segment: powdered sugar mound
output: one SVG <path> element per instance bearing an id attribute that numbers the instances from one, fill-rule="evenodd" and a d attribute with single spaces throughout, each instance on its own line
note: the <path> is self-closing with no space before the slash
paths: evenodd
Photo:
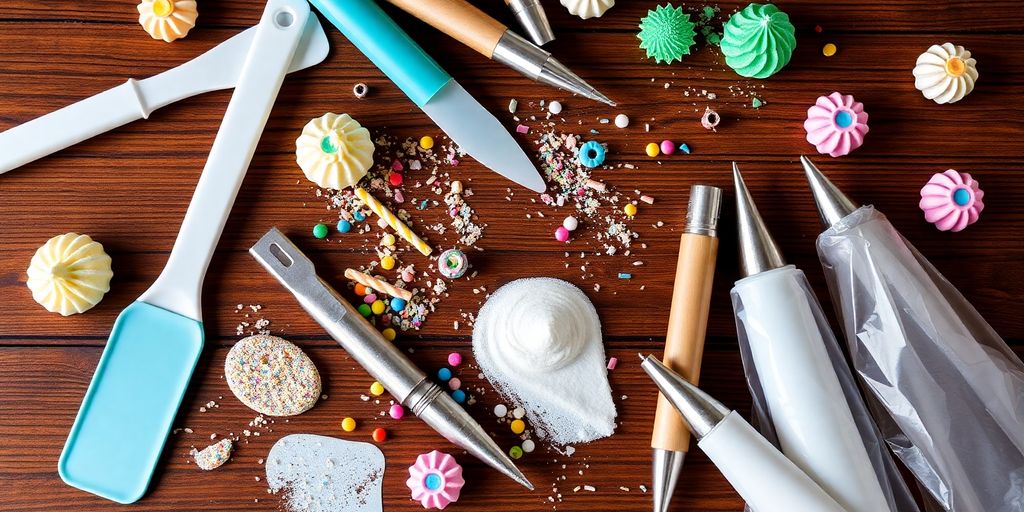
<path id="1" fill-rule="evenodd" d="M 596 310 L 584 293 L 570 283 L 552 278 L 529 278 L 512 281 L 494 292 L 481 309 L 474 327 L 473 346 L 474 354 L 483 373 L 506 400 L 523 406 L 539 437 L 557 445 L 586 442 L 610 435 L 614 432 L 616 412 L 608 381 L 599 319 Z"/>
<path id="2" fill-rule="evenodd" d="M 284 437 L 273 446 L 266 460 L 266 474 L 268 487 L 275 493 L 284 490 L 283 501 L 286 509 L 292 511 L 317 512 L 383 512 L 381 492 L 385 461 L 382 451 L 372 444 L 348 441 L 318 435 L 296 434 Z"/>

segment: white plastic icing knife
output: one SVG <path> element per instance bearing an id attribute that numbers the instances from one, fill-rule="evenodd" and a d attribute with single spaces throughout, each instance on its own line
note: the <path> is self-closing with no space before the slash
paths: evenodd
<path id="1" fill-rule="evenodd" d="M 150 288 L 118 316 L 57 466 L 62 479 L 70 485 L 121 503 L 132 503 L 144 495 L 201 351 L 204 336 L 201 319 L 200 298 L 203 279 L 213 253 L 310 14 L 306 0 L 269 0 L 241 69 L 238 81 L 165 269 Z"/>
<path id="2" fill-rule="evenodd" d="M 123 84 L 0 133 L 0 174 L 4 173 L 93 137 L 134 121 L 147 118 L 154 111 L 169 104 L 202 93 L 235 87 L 258 27 L 252 27 L 221 43 L 203 54 L 183 64 L 154 76 L 141 80 L 130 79 Z M 289 73 L 311 67 L 323 61 L 328 54 L 329 42 L 316 16 L 309 16 L 307 20 L 301 41 L 288 69 Z"/>

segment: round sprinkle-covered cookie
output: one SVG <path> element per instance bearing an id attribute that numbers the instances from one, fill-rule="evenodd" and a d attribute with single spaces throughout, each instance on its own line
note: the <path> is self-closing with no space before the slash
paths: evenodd
<path id="1" fill-rule="evenodd" d="M 225 377 L 232 392 L 243 404 L 260 413 L 272 416 L 293 416 L 309 410 L 316 402 L 321 393 L 321 378 L 314 364 L 304 352 L 295 345 L 281 338 L 267 335 L 256 335 L 242 339 L 234 345 L 228 354 L 225 363 Z"/>

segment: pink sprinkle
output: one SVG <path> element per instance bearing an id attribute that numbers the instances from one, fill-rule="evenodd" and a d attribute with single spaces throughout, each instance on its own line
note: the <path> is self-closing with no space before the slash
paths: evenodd
<path id="1" fill-rule="evenodd" d="M 448 381 L 448 385 L 451 391 L 458 390 L 461 386 L 461 381 L 458 377 L 454 377 Z"/>
<path id="2" fill-rule="evenodd" d="M 404 418 L 404 409 L 400 404 L 395 404 L 390 407 L 389 411 L 389 415 L 394 419 L 398 420 Z"/>
<path id="3" fill-rule="evenodd" d="M 675 144 L 671 141 L 666 139 L 661 142 L 660 147 L 661 152 L 666 155 L 670 155 L 674 153 L 676 148 Z"/>
<path id="4" fill-rule="evenodd" d="M 610 357 L 607 364 L 607 369 L 609 370 L 613 370 L 617 367 L 618 359 L 615 357 Z"/>
<path id="5" fill-rule="evenodd" d="M 363 299 L 366 304 L 371 304 L 377 300 L 377 298 L 376 294 L 370 293 L 372 294 L 365 295 Z"/>
<path id="6" fill-rule="evenodd" d="M 560 242 L 568 242 L 570 233 L 565 227 L 559 226 L 555 231 L 554 235 L 556 240 Z"/>
<path id="7" fill-rule="evenodd" d="M 396 159 L 395 161 L 394 159 L 391 165 L 391 169 L 396 171 L 400 171 L 404 170 L 404 166 L 401 163 L 401 162 Z"/>
<path id="8" fill-rule="evenodd" d="M 449 163 L 450 163 L 451 166 L 458 166 L 459 164 L 459 160 L 452 158 Z"/>
<path id="9" fill-rule="evenodd" d="M 410 271 L 404 271 L 406 272 L 402 272 L 401 277 L 403 281 L 407 283 L 411 283 L 414 279 L 414 274 Z"/>
<path id="10" fill-rule="evenodd" d="M 462 357 L 460 353 L 456 352 L 453 352 L 448 355 L 447 360 L 450 366 L 459 366 L 462 362 Z"/>
<path id="11" fill-rule="evenodd" d="M 394 192 L 394 200 L 398 203 L 404 203 L 404 196 L 401 191 L 396 189 Z"/>
<path id="12" fill-rule="evenodd" d="M 516 129 L 517 133 L 525 134 L 529 133 L 530 128 L 527 125 L 519 124 Z"/>
<path id="13" fill-rule="evenodd" d="M 389 326 L 391 323 L 391 317 L 387 315 L 384 315 L 379 318 L 379 320 L 383 326 Z"/>

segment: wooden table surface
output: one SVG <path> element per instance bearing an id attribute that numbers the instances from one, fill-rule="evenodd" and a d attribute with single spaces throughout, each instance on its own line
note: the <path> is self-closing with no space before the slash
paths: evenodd
<path id="1" fill-rule="evenodd" d="M 478 310 L 486 291 L 521 276 L 553 276 L 575 282 L 593 300 L 601 316 L 607 353 L 622 361 L 610 377 L 619 416 L 617 432 L 566 457 L 542 447 L 518 462 L 539 489 L 530 493 L 461 453 L 470 480 L 455 510 L 649 510 L 649 435 L 655 392 L 636 364 L 636 352 L 661 352 L 677 248 L 690 183 L 707 182 L 728 191 L 702 380 L 705 389 L 739 411 L 749 411 L 728 291 L 738 275 L 729 161 L 740 162 L 753 195 L 788 259 L 806 271 L 827 311 L 832 311 L 812 243 L 821 229 L 796 156 L 814 151 L 803 139 L 803 114 L 817 96 L 838 90 L 866 103 L 871 129 L 864 146 L 846 158 L 817 157 L 821 169 L 855 199 L 876 205 L 963 292 L 1011 345 L 1024 342 L 1024 187 L 1019 184 L 1024 157 L 1024 36 L 1024 12 L 1016 1 L 780 1 L 797 27 L 799 44 L 791 64 L 764 82 L 743 80 L 726 68 L 718 51 L 704 47 L 680 65 L 655 65 L 637 48 L 636 25 L 654 1 L 622 0 L 602 18 L 580 21 L 553 1 L 545 2 L 558 38 L 548 49 L 620 105 L 613 109 L 530 82 L 389 7 L 400 24 L 511 130 L 516 124 L 506 105 L 516 97 L 525 123 L 539 129 L 540 100 L 560 99 L 566 106 L 556 129 L 583 134 L 596 128 L 610 149 L 609 162 L 635 164 L 594 174 L 631 199 L 636 189 L 657 199 L 629 223 L 641 236 L 630 256 L 594 256 L 592 235 L 601 225 L 585 225 L 574 245 L 562 246 L 550 235 L 567 211 L 540 205 L 532 195 L 468 159 L 449 173 L 474 188 L 471 202 L 487 231 L 470 255 L 479 275 L 456 283 L 420 331 L 401 334 L 397 342 L 424 368 L 438 368 L 453 349 L 468 357 L 460 375 L 470 389 L 485 388 L 469 409 L 506 448 L 516 438 L 488 412 L 501 399 L 471 370 L 470 329 L 452 323 Z M 323 64 L 287 78 L 208 272 L 203 298 L 207 343 L 175 426 L 193 430 L 172 435 L 148 493 L 133 510 L 274 510 L 280 499 L 267 493 L 260 460 L 281 435 L 312 433 L 365 441 L 376 424 L 389 428 L 384 495 L 387 510 L 416 510 L 402 476 L 416 454 L 433 448 L 460 453 L 415 418 L 396 422 L 377 417 L 384 406 L 360 400 L 371 380 L 245 252 L 272 225 L 291 235 L 340 288 L 343 267 L 367 264 L 375 257 L 372 235 L 331 236 L 327 242 L 312 239 L 312 224 L 337 221 L 294 163 L 294 141 L 305 121 L 329 111 L 349 113 L 374 133 L 401 138 L 443 134 L 333 28 L 327 29 L 333 51 Z M 57 476 L 56 462 L 116 315 L 152 282 L 165 262 L 231 93 L 224 91 L 194 97 L 0 177 L 0 482 L 0 508 L 9 510 L 116 509 L 114 504 L 64 485 Z M 47 2 L 8 0 L 0 3 L 0 131 L 136 77 L 143 78 L 184 62 L 258 20 L 262 2 L 201 2 L 200 23 L 186 39 L 170 44 L 151 40 L 138 25 L 133 1 Z M 327 398 L 305 414 L 258 429 L 246 426 L 256 415 L 230 395 L 221 368 L 239 322 L 258 318 L 306 350 L 323 373 Z M 115 275 L 109 295 L 88 313 L 65 318 L 47 312 L 32 300 L 24 274 L 34 251 L 51 236 L 70 231 L 90 234 L 112 254 Z M 960 234 L 941 233 L 925 222 L 917 206 L 918 190 L 931 174 L 949 168 L 971 172 L 987 192 L 981 221 Z M 935 105 L 914 89 L 911 69 L 919 52 L 947 40 L 967 47 L 979 61 L 980 79 L 974 93 L 956 105 Z M 691 453 L 672 510 L 741 510 L 742 502 L 705 456 Z M 189 460 L 190 446 L 205 447 L 211 433 L 242 436 L 233 460 L 215 472 L 202 473 Z M 644 144 L 668 138 L 687 142 L 694 153 L 653 160 L 643 155 Z M 708 105 L 725 118 L 716 134 L 702 129 L 697 119 Z M 444 219 L 443 207 L 411 212 L 424 225 Z M 598 122 L 622 111 L 634 120 L 625 131 Z M 501 2 L 476 2 L 494 16 L 511 21 Z M 361 429 L 349 434 L 338 427 L 344 415 L 360 419 Z M 362 80 L 373 92 L 357 101 L 350 88 Z M 264 306 L 247 320 L 236 304 Z M 820 48 L 829 41 L 840 48 L 834 57 L 824 58 Z M 518 139 L 534 154 L 537 131 Z M 721 17 L 744 5 L 723 1 Z M 420 256 L 403 251 L 401 258 L 425 266 Z M 453 245 L 453 239 L 432 235 L 436 245 Z M 595 486 L 596 492 L 572 491 L 581 485 Z M 753 110 L 752 94 L 766 103 Z M 212 399 L 219 407 L 199 412 Z M 696 13 L 704 4 L 686 3 Z"/>

